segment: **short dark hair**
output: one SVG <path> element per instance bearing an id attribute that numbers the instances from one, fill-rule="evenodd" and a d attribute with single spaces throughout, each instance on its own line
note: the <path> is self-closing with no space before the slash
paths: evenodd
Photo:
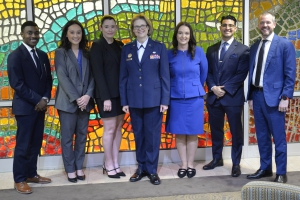
<path id="1" fill-rule="evenodd" d="M 32 21 L 28 21 L 24 22 L 21 26 L 21 32 L 23 32 L 26 26 L 31 26 L 38 27 L 36 23 Z"/>
<path id="2" fill-rule="evenodd" d="M 178 42 L 177 37 L 178 31 L 181 26 L 187 26 L 189 28 L 190 34 L 190 39 L 188 43 L 188 53 L 190 53 L 193 60 L 195 56 L 196 44 L 196 40 L 193 33 L 193 30 L 190 24 L 186 22 L 179 22 L 175 28 L 175 30 L 173 36 L 172 42 L 173 48 L 173 54 L 175 55 L 177 54 L 178 46 Z"/>
<path id="3" fill-rule="evenodd" d="M 236 25 L 237 21 L 235 17 L 231 15 L 225 15 L 227 16 L 222 16 L 221 21 L 220 21 L 222 25 L 223 20 L 229 20 L 227 19 L 232 20 L 233 20 L 235 25 Z"/>
<path id="4" fill-rule="evenodd" d="M 116 22 L 115 18 L 113 16 L 109 15 L 104 15 L 101 20 L 101 22 L 100 26 L 102 26 L 105 20 L 114 20 L 112 21 Z"/>
<path id="5" fill-rule="evenodd" d="M 88 46 L 87 47 L 88 42 L 86 36 L 85 31 L 82 25 L 79 21 L 75 20 L 71 20 L 67 22 L 63 29 L 60 42 L 61 42 L 59 47 L 66 49 L 64 50 L 69 50 L 71 48 L 71 44 L 67 37 L 68 28 L 73 25 L 76 24 L 79 26 L 80 26 L 82 33 L 82 38 L 79 44 L 79 49 L 81 49 L 82 50 L 84 54 L 83 55 L 87 56 Z"/>

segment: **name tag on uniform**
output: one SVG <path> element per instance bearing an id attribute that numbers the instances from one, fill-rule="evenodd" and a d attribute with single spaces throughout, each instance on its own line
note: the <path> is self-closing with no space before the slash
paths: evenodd
<path id="1" fill-rule="evenodd" d="M 125 60 L 128 61 L 132 60 L 132 54 L 130 53 L 129 52 L 128 56 L 129 57 Z"/>
<path id="2" fill-rule="evenodd" d="M 156 54 L 156 52 L 154 52 L 150 55 L 150 59 L 160 59 L 160 55 Z"/>

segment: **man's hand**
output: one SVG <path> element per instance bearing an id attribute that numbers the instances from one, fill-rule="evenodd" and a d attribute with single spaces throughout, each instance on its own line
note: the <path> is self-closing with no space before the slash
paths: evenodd
<path id="1" fill-rule="evenodd" d="M 248 100 L 248 105 L 251 110 L 253 110 L 253 100 Z"/>
<path id="2" fill-rule="evenodd" d="M 124 105 L 122 109 L 125 113 L 129 114 L 129 106 L 127 105 L 125 107 Z"/>
<path id="3" fill-rule="evenodd" d="M 278 110 L 281 112 L 287 112 L 288 111 L 289 101 L 288 99 L 286 100 L 281 99 L 280 103 L 279 104 Z"/>
<path id="4" fill-rule="evenodd" d="M 78 106 L 81 110 L 82 112 L 85 108 L 86 110 L 86 105 L 87 105 L 90 99 L 90 96 L 88 95 L 83 95 L 83 96 L 77 99 L 76 101 Z"/>
<path id="5" fill-rule="evenodd" d="M 166 111 L 167 111 L 168 107 L 167 105 L 160 105 L 160 112 L 162 112 L 162 113 Z"/>
<path id="6" fill-rule="evenodd" d="M 42 98 L 39 102 L 35 107 L 35 111 L 45 111 L 47 108 L 47 100 Z"/>
<path id="7" fill-rule="evenodd" d="M 223 88 L 225 87 L 223 86 L 213 86 L 211 89 L 217 97 L 218 98 L 220 98 L 224 96 L 226 92 Z"/>

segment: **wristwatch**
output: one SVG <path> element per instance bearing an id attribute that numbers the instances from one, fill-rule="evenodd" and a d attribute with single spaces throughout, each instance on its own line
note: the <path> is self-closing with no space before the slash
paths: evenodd
<path id="1" fill-rule="evenodd" d="M 286 96 L 288 95 L 282 95 L 281 98 L 283 100 L 288 100 L 290 99 Z"/>
<path id="2" fill-rule="evenodd" d="M 49 99 L 46 97 L 42 97 L 42 99 L 46 100 L 47 103 L 49 103 Z"/>

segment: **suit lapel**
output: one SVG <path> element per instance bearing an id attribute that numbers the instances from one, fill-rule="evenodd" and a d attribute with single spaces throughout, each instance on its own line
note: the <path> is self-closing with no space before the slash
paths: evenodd
<path id="1" fill-rule="evenodd" d="M 77 61 L 77 59 L 75 55 L 72 50 L 73 49 L 69 49 L 67 52 L 67 55 L 75 67 L 78 75 L 79 78 L 80 76 L 79 67 Z M 82 61 L 84 60 L 83 58 Z M 82 70 L 83 72 L 83 69 Z M 82 75 L 83 77 L 83 74 Z"/>
<path id="2" fill-rule="evenodd" d="M 100 45 L 103 45 L 104 47 L 107 51 L 108 52 L 112 52 L 107 55 L 114 57 L 112 58 L 115 58 L 113 59 L 117 61 L 119 60 L 118 56 L 114 51 L 110 44 L 108 44 L 105 38 L 101 37 L 100 41 Z M 114 41 L 115 43 L 115 40 Z"/>
<path id="3" fill-rule="evenodd" d="M 137 49 L 138 51 L 137 46 L 137 41 L 135 40 L 131 45 L 131 54 L 133 55 L 131 55 L 134 61 L 139 65 L 140 63 L 138 58 Z M 127 55 L 128 57 L 129 59 L 129 55 Z"/>
<path id="4" fill-rule="evenodd" d="M 87 69 L 88 65 L 87 60 L 82 54 L 82 82 L 84 82 L 85 76 Z"/>
<path id="5" fill-rule="evenodd" d="M 226 52 L 224 56 L 223 61 L 224 62 L 220 63 L 219 67 L 222 71 L 223 69 L 224 71 L 223 66 L 232 54 L 236 48 L 237 44 L 236 40 L 233 40 L 232 44 L 230 45 Z"/>
<path id="6" fill-rule="evenodd" d="M 38 71 L 35 63 L 31 55 L 31 54 L 23 44 L 20 46 L 20 47 L 22 51 L 25 56 L 26 59 L 30 60 L 31 64 L 31 67 L 33 67 L 35 72 L 36 72 L 38 76 L 40 75 Z M 40 60 L 40 56 L 38 53 L 39 58 Z M 41 76 L 40 77 L 41 79 Z"/>
<path id="7" fill-rule="evenodd" d="M 222 42 L 220 42 L 216 44 L 215 47 L 214 51 L 213 52 L 213 59 L 215 63 L 215 65 L 217 68 L 218 70 L 219 68 L 219 50 L 221 43 Z"/>
<path id="8" fill-rule="evenodd" d="M 278 41 L 278 36 L 276 35 L 274 35 L 273 39 L 270 46 L 266 61 L 265 66 L 265 71 L 266 71 L 268 67 L 271 60 L 271 59 L 275 53 L 276 47 L 277 49 Z"/>
<path id="9" fill-rule="evenodd" d="M 153 51 L 153 42 L 149 37 L 148 39 L 147 45 L 145 49 L 145 50 L 141 59 L 141 64 L 143 64 L 146 59 L 147 61 L 147 58 L 149 58 L 151 53 L 155 53 Z"/>

